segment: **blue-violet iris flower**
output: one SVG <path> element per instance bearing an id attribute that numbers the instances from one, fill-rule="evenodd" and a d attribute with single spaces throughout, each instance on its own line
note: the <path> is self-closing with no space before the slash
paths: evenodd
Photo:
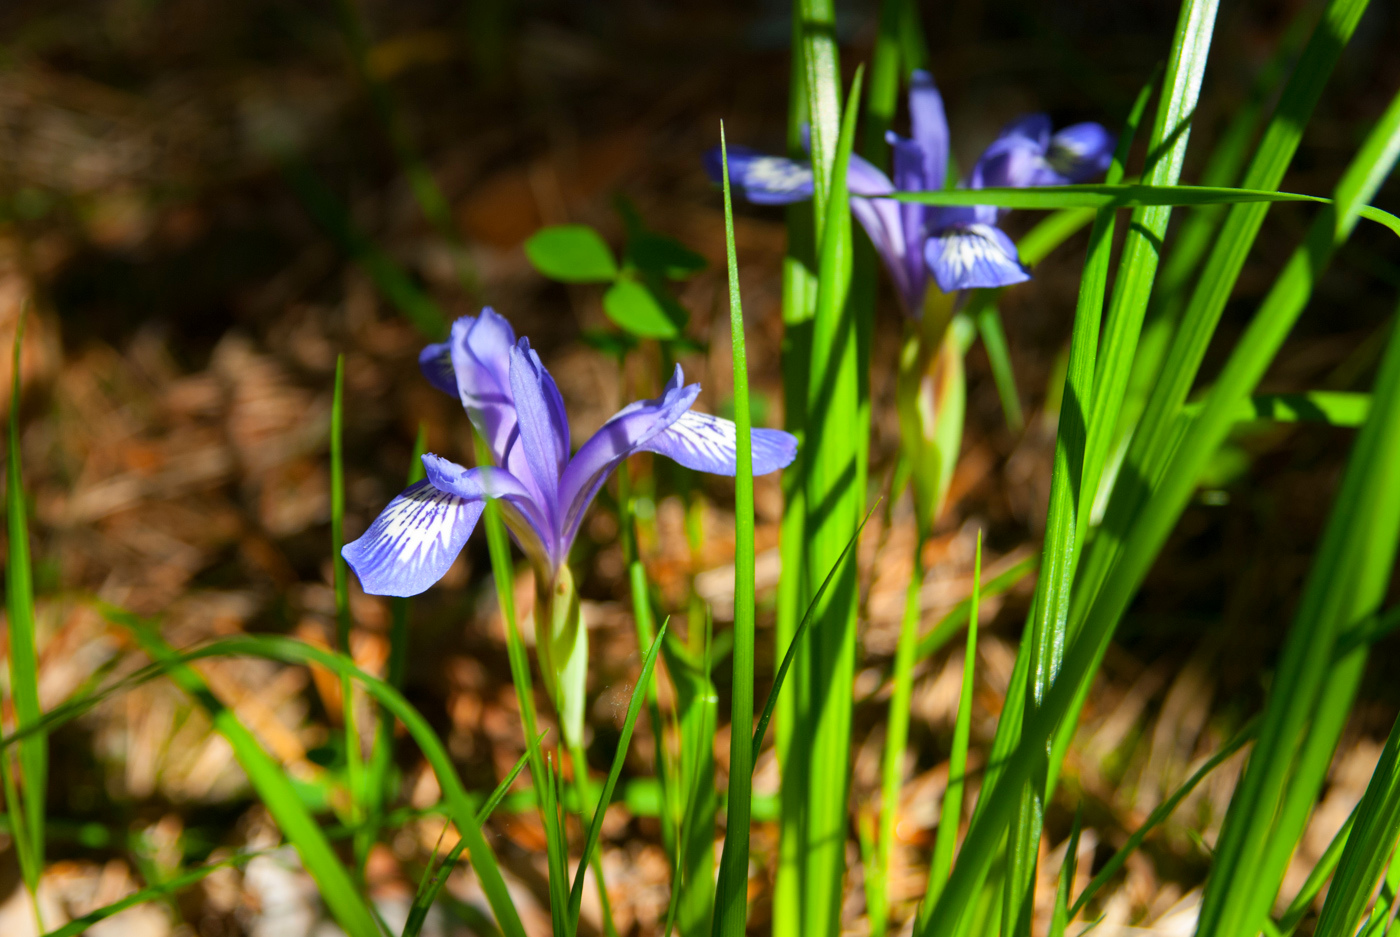
<path id="1" fill-rule="evenodd" d="M 369 594 L 408 596 L 424 592 L 447 572 L 475 527 L 487 498 L 499 498 L 508 527 L 537 570 L 552 581 L 566 559 L 584 513 L 612 471 L 633 452 L 657 452 L 695 470 L 732 476 L 736 473 L 736 428 L 733 422 L 691 410 L 701 385 L 685 385 L 679 365 L 658 399 L 636 401 L 618 412 L 571 457 L 570 434 L 560 390 L 525 337 L 518 341 L 510 324 L 488 307 L 477 317 L 463 317 L 454 322 L 448 342 L 425 347 L 418 361 L 431 384 L 459 398 L 491 452 L 496 465 L 469 469 L 430 453 L 422 456 L 427 477 L 396 496 L 360 538 L 345 546 L 342 553 Z M 797 441 L 790 433 L 756 428 L 752 432 L 753 474 L 766 474 L 787 466 L 795 456 Z"/>
<path id="2" fill-rule="evenodd" d="M 847 178 L 852 211 L 864 227 L 895 284 L 906 314 L 920 316 L 930 270 L 941 291 L 1001 287 L 1030 279 L 1013 242 L 996 223 L 1003 212 L 992 206 L 929 206 L 878 197 L 892 193 L 943 189 L 948 167 L 949 134 L 943 101 L 928 71 L 913 72 L 909 94 L 912 138 L 904 138 L 892 132 L 886 136 L 893 149 L 893 179 L 859 155 L 851 155 Z M 1048 186 L 1084 182 L 1108 168 L 1115 140 L 1101 124 L 1089 122 L 1072 125 L 1053 134 L 1049 116 L 1035 113 L 1012 122 L 984 152 L 963 184 L 966 188 Z M 749 201 L 760 204 L 783 204 L 810 199 L 813 189 L 811 164 L 736 146 L 729 149 L 730 180 Z M 717 182 L 723 174 L 718 148 L 705 153 L 706 170 Z"/>

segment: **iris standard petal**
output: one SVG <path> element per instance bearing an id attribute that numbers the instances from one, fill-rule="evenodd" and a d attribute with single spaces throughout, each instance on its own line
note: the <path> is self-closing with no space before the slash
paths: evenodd
<path id="1" fill-rule="evenodd" d="M 851 154 L 847 175 L 848 193 L 852 196 L 870 197 L 890 194 L 896 190 L 896 184 L 881 170 L 857 154 Z"/>
<path id="2" fill-rule="evenodd" d="M 926 281 L 920 234 L 912 243 L 908 240 L 902 204 L 889 199 L 851 198 L 851 210 L 868 235 L 895 285 L 907 313 L 916 316 L 921 305 Z"/>
<path id="3" fill-rule="evenodd" d="M 1045 158 L 1048 168 L 1058 176 L 1061 183 L 1079 183 L 1084 182 L 1107 170 L 1112 158 L 1117 139 L 1103 125 L 1093 122 L 1084 122 L 1064 128 L 1052 135 Z"/>
<path id="4" fill-rule="evenodd" d="M 484 501 L 464 498 L 438 489 L 428 480 L 412 485 L 391 501 L 362 537 L 342 547 L 342 554 L 359 578 L 365 593 L 378 595 L 411 596 L 424 592 L 445 575 L 469 537 L 484 507 Z"/>
<path id="5" fill-rule="evenodd" d="M 924 177 L 927 182 L 925 188 L 936 189 L 945 187 L 950 137 L 943 101 L 930 73 L 924 70 L 916 70 L 911 75 L 909 95 L 908 99 L 911 119 L 913 140 L 919 147 L 924 161 Z"/>
<path id="6" fill-rule="evenodd" d="M 938 285 L 945 293 L 972 288 L 995 288 L 1029 280 L 1030 276 L 1020 261 L 1014 243 L 999 227 L 987 224 L 974 224 L 938 231 L 925 245 L 925 258 Z"/>
<path id="7" fill-rule="evenodd" d="M 515 408 L 509 381 L 510 350 L 515 344 L 515 335 L 510 323 L 486 306 L 478 317 L 461 317 L 453 323 L 449 344 L 458 394 L 473 423 L 491 450 L 497 464 L 509 467 L 506 453 L 516 428 Z"/>
<path id="8" fill-rule="evenodd" d="M 813 179 L 810 165 L 783 157 L 768 155 L 745 146 L 732 146 L 727 149 L 731 185 L 749 201 L 758 204 L 786 204 L 811 198 L 813 190 Z M 716 184 L 723 182 L 723 158 L 719 147 L 714 147 L 704 153 L 703 161 L 707 173 Z"/>
<path id="9" fill-rule="evenodd" d="M 552 525 L 557 527 L 558 518 L 555 509 L 558 499 L 559 479 L 569 459 L 570 442 L 568 423 L 561 396 L 555 383 L 530 345 L 528 338 L 522 338 L 510 352 L 509 380 L 516 411 L 518 432 L 518 447 L 522 450 L 529 477 L 517 470 L 518 460 L 513 452 L 508 453 L 507 465 L 516 476 L 537 494 L 536 501 L 548 514 Z"/>
<path id="10" fill-rule="evenodd" d="M 672 378 L 659 398 L 634 402 L 620 411 L 582 445 L 567 466 L 560 482 L 559 501 L 564 510 L 561 536 L 566 548 L 572 541 L 584 512 L 602 484 L 619 463 L 677 420 L 691 407 L 700 390 L 700 384 L 685 385 L 682 369 L 677 365 Z"/>
<path id="11" fill-rule="evenodd" d="M 996 140 L 986 148 L 974 167 L 968 182 L 970 188 L 997 187 L 1022 187 L 1037 184 L 1037 175 L 1043 172 L 1045 165 L 1043 158 L 1049 145 L 1051 126 L 1050 118 L 1044 114 L 1033 114 L 1018 119 L 1003 129 Z"/>
<path id="12" fill-rule="evenodd" d="M 704 413 L 690 410 L 638 448 L 666 456 L 688 468 L 714 474 L 734 476 L 737 470 L 737 428 L 735 422 Z M 762 475 L 785 468 L 796 457 L 797 437 L 783 431 L 764 429 L 752 429 L 752 470 L 754 475 Z"/>

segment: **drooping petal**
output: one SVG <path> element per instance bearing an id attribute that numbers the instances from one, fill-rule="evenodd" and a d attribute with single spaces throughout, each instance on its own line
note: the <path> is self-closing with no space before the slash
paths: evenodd
<path id="1" fill-rule="evenodd" d="M 1014 243 L 1000 228 L 989 224 L 972 224 L 967 226 L 938 230 L 925 246 L 925 258 L 939 288 L 946 293 L 964 289 L 1001 287 L 1028 280 L 1030 275 L 1020 261 Z"/>
<path id="2" fill-rule="evenodd" d="M 911 244 L 906 239 L 906 231 L 901 203 L 882 198 L 871 199 L 851 198 L 851 210 L 868 235 L 895 285 L 907 313 L 915 316 L 921 304 L 926 282 L 921 242 Z"/>
<path id="3" fill-rule="evenodd" d="M 342 554 L 359 578 L 365 592 L 378 595 L 411 596 L 425 591 L 445 574 L 464 546 L 485 506 L 480 499 L 473 500 L 440 490 L 428 480 L 414 484 L 393 499 L 362 536 L 342 548 Z"/>
<path id="4" fill-rule="evenodd" d="M 1051 121 L 1047 114 L 1033 114 L 1018 119 L 1006 127 L 992 144 L 988 146 L 974 166 L 968 184 L 972 188 L 995 187 L 1023 187 L 1042 183 L 1035 181 L 1045 168 L 1044 157 L 1050 142 Z"/>
<path id="5" fill-rule="evenodd" d="M 1036 184 L 1047 184 L 1082 183 L 1107 170 L 1111 161 L 1117 139 L 1103 125 L 1092 122 L 1084 122 L 1064 128 L 1053 135 L 1045 158 L 1048 168 L 1058 177 L 1055 183 L 1047 182 Z"/>
<path id="6" fill-rule="evenodd" d="M 515 407 L 509 380 L 510 349 L 515 346 L 515 335 L 510 323 L 486 306 L 478 317 L 462 317 L 453 324 L 449 344 L 458 395 L 473 423 L 490 448 L 497 465 L 508 466 L 506 453 L 516 427 Z"/>
<path id="7" fill-rule="evenodd" d="M 570 446 L 569 429 L 562 398 L 555 383 L 530 345 L 528 338 L 522 338 L 510 351 L 509 379 L 517 417 L 517 446 L 522 452 L 528 476 L 517 469 L 519 462 L 514 451 L 508 450 L 506 463 L 513 473 L 535 493 L 537 502 L 548 514 L 552 525 L 557 525 L 558 518 L 555 509 L 558 499 L 559 479 L 568 461 Z"/>
<path id="8" fill-rule="evenodd" d="M 809 164 L 782 157 L 768 155 L 745 146 L 730 146 L 727 152 L 731 185 L 749 201 L 758 204 L 786 204 L 811 198 L 813 189 L 812 171 Z M 723 158 L 719 147 L 713 147 L 704 154 L 703 161 L 707 173 L 715 183 L 723 183 Z"/>
<path id="9" fill-rule="evenodd" d="M 945 186 L 950 138 L 943 101 L 930 73 L 924 70 L 916 70 L 911 74 L 909 101 L 913 139 L 922 153 L 925 189 L 939 189 Z"/>
<path id="10" fill-rule="evenodd" d="M 537 503 L 533 494 L 517 477 L 502 469 L 486 466 L 470 469 L 427 452 L 422 458 L 428 481 L 438 490 L 470 500 L 498 499 L 504 519 L 513 536 L 534 565 L 555 565 L 563 559 L 559 554 L 553 527 L 549 521 L 547 511 Z"/>
<path id="11" fill-rule="evenodd" d="M 670 426 L 688 410 L 699 393 L 700 384 L 684 385 L 684 374 L 678 364 L 672 377 L 659 398 L 634 402 L 621 410 L 583 444 L 566 467 L 560 483 L 559 502 L 564 511 L 561 538 L 566 550 L 576 533 L 582 515 L 607 477 L 621 461 Z"/>
<path id="12" fill-rule="evenodd" d="M 735 422 L 689 409 L 669 426 L 637 448 L 664 455 L 690 469 L 721 475 L 734 476 L 737 470 L 737 428 Z M 752 430 L 752 469 L 754 475 L 762 475 L 785 468 L 796 456 L 797 438 L 783 431 L 757 428 Z"/>

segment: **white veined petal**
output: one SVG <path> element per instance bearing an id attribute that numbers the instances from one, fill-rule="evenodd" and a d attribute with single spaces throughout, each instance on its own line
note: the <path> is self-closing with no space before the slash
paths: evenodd
<path id="1" fill-rule="evenodd" d="M 995 288 L 1029 280 L 1029 274 L 1019 260 L 1014 244 L 1006 234 L 995 226 L 986 224 L 972 224 L 939 232 L 925 244 L 925 259 L 940 288 L 945 292 L 975 288 Z"/>
<path id="2" fill-rule="evenodd" d="M 361 537 L 345 546 L 341 552 L 359 578 L 366 594 L 412 596 L 425 591 L 443 576 L 461 551 L 482 513 L 485 503 L 441 491 L 425 480 L 411 486 L 393 499 Z"/>
<path id="3" fill-rule="evenodd" d="M 640 448 L 664 455 L 689 468 L 714 474 L 735 476 L 737 463 L 737 427 L 732 421 L 696 411 L 687 411 L 664 431 L 659 433 Z M 797 439 L 786 432 L 764 429 L 752 429 L 753 474 L 762 475 L 786 467 L 795 458 Z"/>

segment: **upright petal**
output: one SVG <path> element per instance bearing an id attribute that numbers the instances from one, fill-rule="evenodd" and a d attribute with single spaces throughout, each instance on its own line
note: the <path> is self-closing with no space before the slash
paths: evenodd
<path id="1" fill-rule="evenodd" d="M 896 185 L 884 172 L 857 154 L 851 154 L 847 175 L 848 193 L 853 196 L 869 197 L 889 194 L 895 191 Z"/>
<path id="2" fill-rule="evenodd" d="M 906 229 L 902 204 L 886 198 L 871 199 L 854 197 L 850 200 L 852 212 L 867 233 L 892 280 L 908 314 L 917 316 L 926 283 L 921 243 L 910 244 L 906 239 Z"/>
<path id="3" fill-rule="evenodd" d="M 558 516 L 557 509 L 559 480 L 568 461 L 570 448 L 569 428 L 562 398 L 555 383 L 530 345 L 528 338 L 522 338 L 510 352 L 509 381 L 515 404 L 518 429 L 518 448 L 522 450 L 529 477 L 516 469 L 519 461 L 514 452 L 508 452 L 506 463 L 513 473 L 535 492 L 537 502 L 547 514 L 552 525 L 557 528 Z"/>
<path id="4" fill-rule="evenodd" d="M 439 490 L 428 480 L 414 484 L 393 499 L 361 537 L 343 547 L 342 554 L 359 578 L 365 592 L 378 595 L 411 596 L 425 591 L 445 574 L 468 539 L 484 507 L 480 498 L 473 500 Z"/>
<path id="5" fill-rule="evenodd" d="M 727 152 L 731 185 L 749 201 L 758 204 L 785 204 L 809 199 L 813 191 L 812 171 L 809 164 L 781 157 L 763 154 L 749 147 L 731 145 Z M 723 161 L 720 147 L 713 147 L 704 154 L 703 161 L 707 173 L 714 182 L 723 183 Z"/>
<path id="6" fill-rule="evenodd" d="M 911 74 L 909 101 L 913 139 L 919 146 L 923 159 L 924 189 L 939 189 L 945 187 L 950 137 L 943 101 L 930 73 L 924 70 L 916 70 Z"/>
<path id="7" fill-rule="evenodd" d="M 583 444 L 566 467 L 560 484 L 559 502 L 564 509 L 561 537 L 565 550 L 572 541 L 584 512 L 605 480 L 621 461 L 670 426 L 690 408 L 700 390 L 699 384 L 684 386 L 682 369 L 677 365 L 672 380 L 666 385 L 660 398 L 634 402 L 617 413 L 602 428 Z"/>
<path id="8" fill-rule="evenodd" d="M 498 465 L 506 465 L 506 452 L 516 427 L 515 408 L 509 380 L 510 349 L 515 346 L 515 335 L 508 321 L 488 307 L 484 307 L 479 317 L 462 317 L 453 324 L 449 343 L 458 394 L 473 423 L 490 448 Z M 429 352 L 426 348 L 419 364 Z"/>
<path id="9" fill-rule="evenodd" d="M 1082 183 L 1107 170 L 1112 158 L 1117 139 L 1103 125 L 1093 122 L 1084 122 L 1064 128 L 1053 135 L 1045 158 L 1048 168 L 1058 177 L 1057 183 Z"/>
<path id="10" fill-rule="evenodd" d="M 691 469 L 721 475 L 734 476 L 737 471 L 737 428 L 735 422 L 704 413 L 690 410 L 638 448 L 664 455 Z M 754 475 L 762 475 L 785 468 L 796 457 L 797 437 L 783 431 L 766 429 L 752 429 L 752 470 Z"/>
<path id="11" fill-rule="evenodd" d="M 986 148 L 974 167 L 968 183 L 970 188 L 997 187 L 1022 187 L 1044 183 L 1037 182 L 1045 167 L 1044 157 L 1050 142 L 1051 121 L 1046 114 L 1033 114 L 1018 119 L 1004 129 L 995 141 Z"/>
<path id="12" fill-rule="evenodd" d="M 936 232 L 926 244 L 925 257 L 938 285 L 945 293 L 963 289 L 1000 287 L 1028 280 L 1030 276 L 1020 261 L 1014 243 L 1000 228 L 989 224 L 972 224 L 966 226 L 946 229 Z"/>

